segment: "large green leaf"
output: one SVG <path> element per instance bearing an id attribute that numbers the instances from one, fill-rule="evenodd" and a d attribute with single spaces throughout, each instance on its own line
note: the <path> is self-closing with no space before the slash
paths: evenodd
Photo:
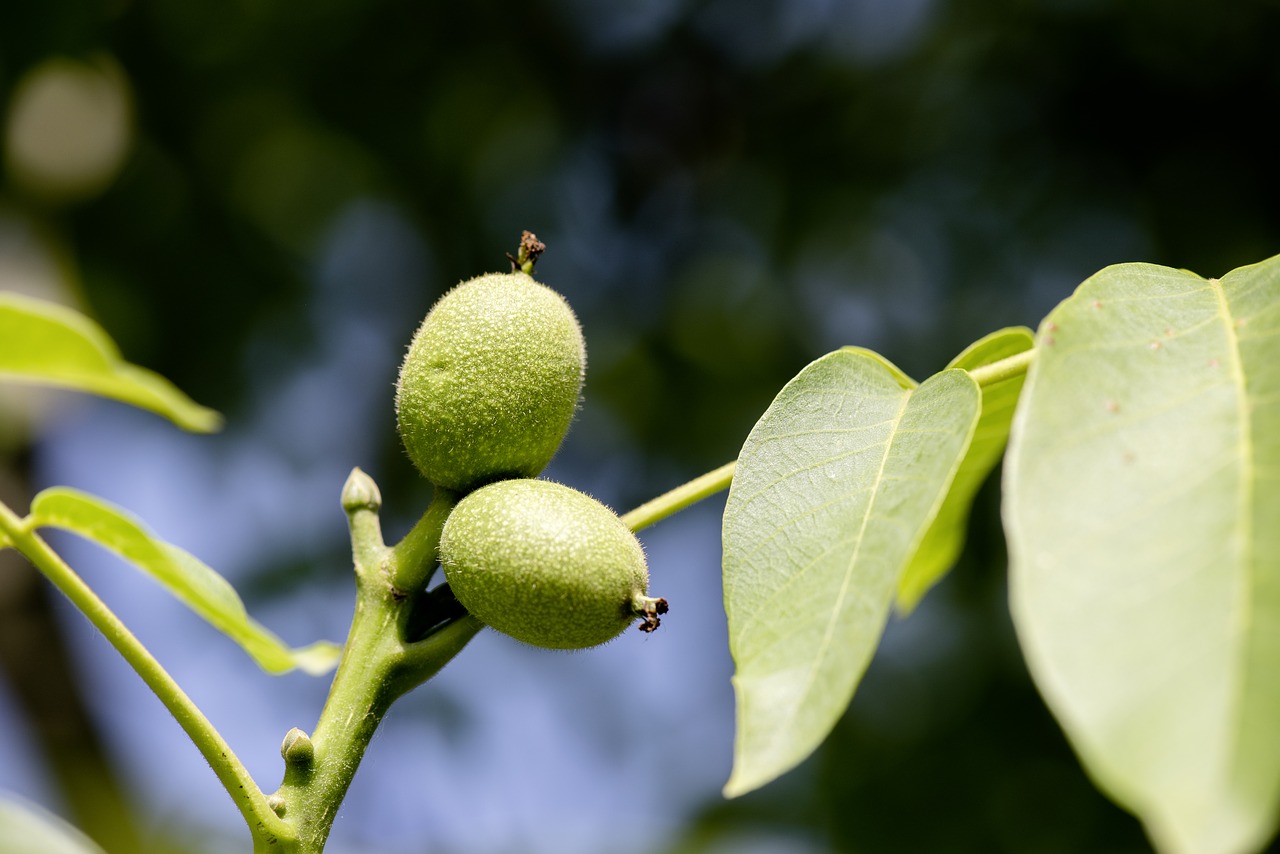
<path id="1" fill-rule="evenodd" d="M 971 439 L 980 411 L 980 389 L 964 370 L 946 370 L 919 386 L 878 355 L 849 347 L 813 362 L 784 388 L 750 434 L 742 450 L 723 518 L 724 592 L 731 650 L 736 664 L 737 725 L 734 770 L 724 792 L 731 797 L 757 788 L 799 763 L 819 745 L 843 713 L 880 640 L 899 579 L 943 501 Z"/>
<path id="2" fill-rule="evenodd" d="M 89 838 L 62 819 L 42 808 L 8 793 L 0 792 L 0 854 L 104 854 L 103 850 Z"/>
<path id="3" fill-rule="evenodd" d="M 902 613 L 910 612 L 929 589 L 946 574 L 958 559 L 964 544 L 969 514 L 974 495 L 1003 455 L 1016 405 L 1026 375 L 1016 375 L 983 387 L 981 415 L 971 443 L 944 502 L 899 584 L 897 603 Z M 949 368 L 973 370 L 1025 352 L 1035 346 L 1032 332 L 1022 326 L 995 331 L 969 346 L 949 364 Z"/>
<path id="4" fill-rule="evenodd" d="M 1011 605 L 1020 641 L 1034 678 L 1090 773 L 1114 798 L 1140 816 L 1161 851 L 1209 853 L 1254 851 L 1273 834 L 1280 797 L 1280 257 L 1212 281 L 1186 272 L 1137 263 L 1110 267 L 1091 278 L 1045 319 L 1038 333 L 1038 353 L 1019 406 L 1005 470 L 1005 522 L 1011 553 Z"/>
<path id="5" fill-rule="evenodd" d="M 0 292 L 0 377 L 65 387 L 116 399 L 162 415 L 187 430 L 209 433 L 220 428 L 220 414 L 195 403 L 161 376 L 122 360 L 115 344 L 99 326 L 84 316 L 64 306 L 10 292 Z"/>
<path id="6" fill-rule="evenodd" d="M 297 668 L 314 675 L 325 673 L 336 664 L 340 648 L 329 642 L 319 642 L 303 648 L 292 649 L 271 632 L 248 616 L 243 602 L 225 579 L 189 553 L 152 535 L 133 517 L 103 500 L 66 487 L 56 487 L 40 492 L 33 501 L 28 523 L 34 528 L 51 527 L 74 532 L 121 556 L 150 576 L 205 620 L 238 644 L 268 673 L 279 674 Z"/>

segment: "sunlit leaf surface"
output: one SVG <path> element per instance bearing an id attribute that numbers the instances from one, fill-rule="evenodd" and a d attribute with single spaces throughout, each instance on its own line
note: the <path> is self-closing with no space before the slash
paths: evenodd
<path id="1" fill-rule="evenodd" d="M 725 604 L 736 671 L 737 725 L 734 770 L 725 790 L 731 797 L 761 786 L 802 761 L 821 743 L 845 709 L 879 641 L 902 572 L 939 509 L 968 446 L 980 413 L 980 392 L 975 382 L 962 370 L 946 370 L 919 386 L 876 354 L 850 348 L 827 355 L 807 367 L 783 389 L 744 444 L 727 504 L 723 527 Z"/>
<path id="2" fill-rule="evenodd" d="M 209 623 L 238 644 L 267 672 L 278 674 L 297 668 L 314 675 L 325 673 L 335 665 L 340 651 L 336 644 L 320 642 L 294 650 L 248 615 L 241 599 L 225 579 L 189 553 L 152 535 L 134 518 L 103 500 L 69 488 L 55 487 L 39 493 L 33 501 L 29 519 L 33 528 L 52 527 L 74 532 L 117 554 L 150 576 Z"/>
<path id="3" fill-rule="evenodd" d="M 1037 335 L 1040 352 L 1026 382 L 1006 464 L 1004 513 L 1011 554 L 1011 602 L 1017 630 L 1034 678 L 1091 774 L 1117 800 L 1138 814 L 1161 850 L 1175 852 L 1243 852 L 1256 849 L 1273 833 L 1280 790 L 1280 258 L 1212 279 L 1141 263 L 1109 267 L 1091 278 L 1046 318 Z"/>
<path id="4" fill-rule="evenodd" d="M 197 404 L 161 376 L 122 360 L 115 344 L 98 325 L 82 315 L 64 306 L 9 292 L 0 292 L 0 378 L 53 385 L 109 397 L 162 415 L 184 429 L 200 432 L 213 432 L 221 426 L 221 418 L 218 413 Z"/>

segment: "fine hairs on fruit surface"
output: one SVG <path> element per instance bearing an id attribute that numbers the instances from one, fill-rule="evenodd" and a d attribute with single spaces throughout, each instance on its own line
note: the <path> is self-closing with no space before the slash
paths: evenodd
<path id="1" fill-rule="evenodd" d="M 578 404 L 585 374 L 585 345 L 576 316 L 560 295 L 523 272 L 479 276 L 454 287 L 435 304 L 415 334 L 397 381 L 396 408 L 399 430 L 408 455 L 420 472 L 433 484 L 461 493 L 493 480 L 536 476 L 547 465 L 563 440 Z"/>
<path id="2" fill-rule="evenodd" d="M 599 645 L 616 637 L 639 618 L 642 630 L 653 631 L 666 609 L 666 600 L 647 598 L 648 572 L 644 553 L 636 537 L 609 508 L 584 493 L 548 480 L 512 479 L 489 484 L 462 498 L 445 523 L 440 545 L 441 564 L 454 595 L 467 610 L 486 625 L 533 646 L 558 649 L 579 649 Z"/>

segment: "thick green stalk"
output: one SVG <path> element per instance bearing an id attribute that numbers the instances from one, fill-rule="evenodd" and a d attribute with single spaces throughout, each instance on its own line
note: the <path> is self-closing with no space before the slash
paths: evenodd
<path id="1" fill-rule="evenodd" d="M 283 819 L 293 825 L 299 838 L 299 851 L 308 854 L 322 851 L 333 821 L 373 735 L 394 700 L 435 673 L 464 647 L 482 626 L 471 617 L 464 618 L 441 629 L 414 645 L 401 645 L 396 620 L 398 607 L 358 605 L 343 659 L 322 714 L 310 741 L 313 748 L 302 761 L 292 761 L 287 749 L 284 781 L 272 800 L 283 809 Z"/>
<path id="2" fill-rule="evenodd" d="M 428 509 L 403 540 L 394 547 L 389 555 L 388 572 L 391 583 L 402 592 L 410 592 L 423 589 L 430 580 L 436 567 L 440 539 L 444 523 L 459 498 L 457 493 L 437 487 Z"/>
<path id="3" fill-rule="evenodd" d="M 349 518 L 356 578 L 356 606 L 349 635 L 324 708 L 312 736 L 291 730 L 282 749 L 286 767 L 283 783 L 270 801 L 296 833 L 301 854 L 322 852 L 337 812 L 372 737 L 393 701 L 437 673 L 483 626 L 467 615 L 443 624 L 420 641 L 406 643 L 406 629 L 422 596 L 413 587 L 435 566 L 440 530 L 456 497 L 441 491 L 414 530 L 394 550 L 384 545 L 378 516 L 381 500 L 373 481 L 356 469 L 343 490 L 343 503 Z"/>
<path id="4" fill-rule="evenodd" d="M 265 797 L 235 753 L 212 724 L 138 639 L 79 576 L 62 559 L 53 549 L 7 506 L 0 502 L 0 531 L 9 544 L 23 554 L 77 607 L 117 650 L 171 713 L 212 768 L 230 795 L 253 835 L 256 851 L 291 851 L 292 829 L 271 810 Z"/>

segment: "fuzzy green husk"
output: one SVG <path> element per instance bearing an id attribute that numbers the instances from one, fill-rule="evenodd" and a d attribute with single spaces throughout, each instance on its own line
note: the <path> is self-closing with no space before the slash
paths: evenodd
<path id="1" fill-rule="evenodd" d="M 403 364 L 397 386 L 396 408 L 400 434 L 409 456 L 428 481 L 459 493 L 496 479 L 535 476 L 546 466 L 560 445 L 576 409 L 585 373 L 585 346 L 576 316 L 561 296 L 523 273 L 484 275 L 458 285 L 439 300 L 418 329 Z"/>
<path id="2" fill-rule="evenodd" d="M 455 596 L 475 617 L 497 630 L 536 647 L 576 649 L 599 645 L 619 635 L 637 618 L 635 601 L 648 591 L 648 571 L 643 551 L 635 536 L 608 507 L 579 491 L 550 481 L 521 479 L 496 482 L 467 495 L 454 509 L 445 524 L 440 546 L 442 566 Z"/>

